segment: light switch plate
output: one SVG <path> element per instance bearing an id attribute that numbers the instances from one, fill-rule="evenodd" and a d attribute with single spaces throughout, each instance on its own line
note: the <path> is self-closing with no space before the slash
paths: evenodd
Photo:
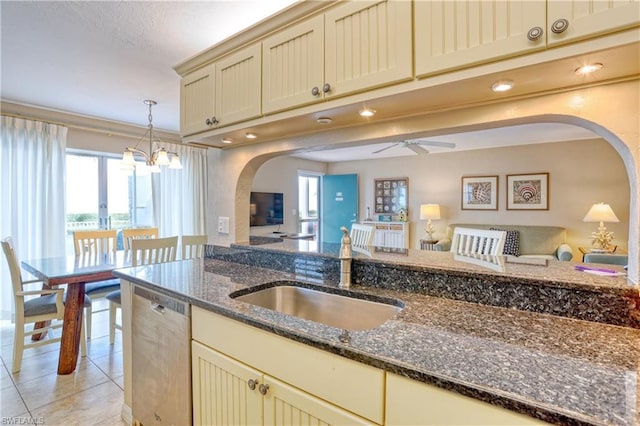
<path id="1" fill-rule="evenodd" d="M 218 233 L 229 234 L 229 217 L 219 217 L 218 220 Z"/>

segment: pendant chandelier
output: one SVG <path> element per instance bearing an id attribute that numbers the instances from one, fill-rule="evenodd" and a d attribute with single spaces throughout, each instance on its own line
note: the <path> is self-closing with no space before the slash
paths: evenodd
<path id="1" fill-rule="evenodd" d="M 158 103 L 153 100 L 145 100 L 144 103 L 148 105 L 149 111 L 148 118 L 149 122 L 147 131 L 138 142 L 134 148 L 125 148 L 122 159 L 122 166 L 124 169 L 133 170 L 136 166 L 134 155 L 137 155 L 145 158 L 146 164 L 152 173 L 158 173 L 161 171 L 160 166 L 169 166 L 170 169 L 182 169 L 183 167 L 180 161 L 178 154 L 174 152 L 167 152 L 165 148 L 159 148 L 153 151 L 153 141 L 152 106 Z M 149 136 L 149 153 L 136 148 L 147 135 Z"/>

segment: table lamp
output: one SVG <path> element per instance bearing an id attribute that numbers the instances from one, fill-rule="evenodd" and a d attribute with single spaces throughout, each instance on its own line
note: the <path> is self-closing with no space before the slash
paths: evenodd
<path id="1" fill-rule="evenodd" d="M 437 204 L 421 204 L 420 207 L 420 220 L 427 220 L 427 226 L 425 229 L 430 241 L 433 241 L 433 234 L 435 231 L 432 225 L 432 220 L 438 220 L 441 218 L 440 211 L 440 206 Z"/>
<path id="2" fill-rule="evenodd" d="M 604 226 L 604 222 L 619 222 L 619 220 L 609 205 L 604 203 L 598 203 L 593 205 L 584 217 L 583 222 L 599 222 L 598 230 L 591 235 L 593 239 L 592 244 L 601 249 L 607 250 L 614 237 L 612 232 L 606 231 L 606 227 Z"/>

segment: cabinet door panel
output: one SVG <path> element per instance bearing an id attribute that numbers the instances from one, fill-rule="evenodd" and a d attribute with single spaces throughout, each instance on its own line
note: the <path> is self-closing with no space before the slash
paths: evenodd
<path id="1" fill-rule="evenodd" d="M 262 109 L 264 113 L 274 112 L 315 102 L 322 98 L 324 47 L 323 41 L 324 35 L 324 25 L 322 15 L 311 19 L 279 32 L 263 41 L 263 67 L 262 71 L 263 99 Z M 312 95 L 312 87 L 317 87 L 320 91 L 318 96 Z"/>
<path id="2" fill-rule="evenodd" d="M 544 35 L 534 42 L 527 39 L 527 32 L 534 27 L 545 28 L 546 18 L 545 2 L 509 0 L 433 0 L 415 2 L 414 13 L 416 76 L 423 76 L 494 60 L 505 57 L 522 54 L 545 48 Z"/>
<path id="3" fill-rule="evenodd" d="M 247 384 L 250 379 L 258 380 L 262 384 L 262 373 L 221 354 L 196 342 L 192 342 L 193 408 L 193 416 L 194 424 L 199 425 L 225 426 L 230 425 L 257 425 L 262 424 L 262 397 L 257 389 L 251 390 Z"/>
<path id="4" fill-rule="evenodd" d="M 214 77 L 214 65 L 209 65 L 193 72 L 182 78 L 181 83 L 181 132 L 182 136 L 193 134 L 210 129 L 206 123 L 206 119 L 215 116 L 215 103 L 214 98 L 215 92 Z"/>
<path id="5" fill-rule="evenodd" d="M 270 386 L 264 400 L 264 425 L 298 425 L 302 426 L 345 425 L 369 425 L 373 424 L 357 416 L 295 388 L 288 385 L 270 376 L 265 376 L 265 383 Z"/>
<path id="6" fill-rule="evenodd" d="M 389 373 L 387 373 L 386 425 L 397 425 L 479 425 L 495 426 L 500 425 L 542 425 L 547 423 L 503 408 L 430 385 Z"/>
<path id="7" fill-rule="evenodd" d="M 411 1 L 369 1 L 349 2 L 328 11 L 325 15 L 325 83 L 331 84 L 331 89 L 325 96 L 337 96 L 411 79 L 412 75 L 412 41 L 411 26 L 406 24 L 411 22 Z"/>
<path id="8" fill-rule="evenodd" d="M 636 0 L 617 0 L 613 1 L 595 0 L 548 0 L 548 44 L 551 45 L 569 42 L 632 27 L 640 26 L 640 2 Z M 564 32 L 557 34 L 551 32 L 551 25 L 558 19 L 567 19 L 570 25 Z"/>
<path id="9" fill-rule="evenodd" d="M 217 117 L 221 125 L 225 125 L 259 116 L 261 112 L 261 81 L 260 77 L 261 65 L 261 44 L 256 44 L 216 62 L 216 107 Z"/>

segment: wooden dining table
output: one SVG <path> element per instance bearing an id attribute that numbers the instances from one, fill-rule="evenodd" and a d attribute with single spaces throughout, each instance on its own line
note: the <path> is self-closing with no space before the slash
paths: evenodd
<path id="1" fill-rule="evenodd" d="M 113 279 L 112 271 L 116 269 L 131 266 L 131 252 L 119 251 L 114 253 L 79 256 L 65 256 L 45 258 L 22 261 L 22 268 L 44 282 L 47 287 L 55 287 L 63 284 L 67 285 L 65 306 L 57 374 L 64 375 L 73 373 L 77 364 L 79 350 L 85 293 L 85 283 Z"/>

